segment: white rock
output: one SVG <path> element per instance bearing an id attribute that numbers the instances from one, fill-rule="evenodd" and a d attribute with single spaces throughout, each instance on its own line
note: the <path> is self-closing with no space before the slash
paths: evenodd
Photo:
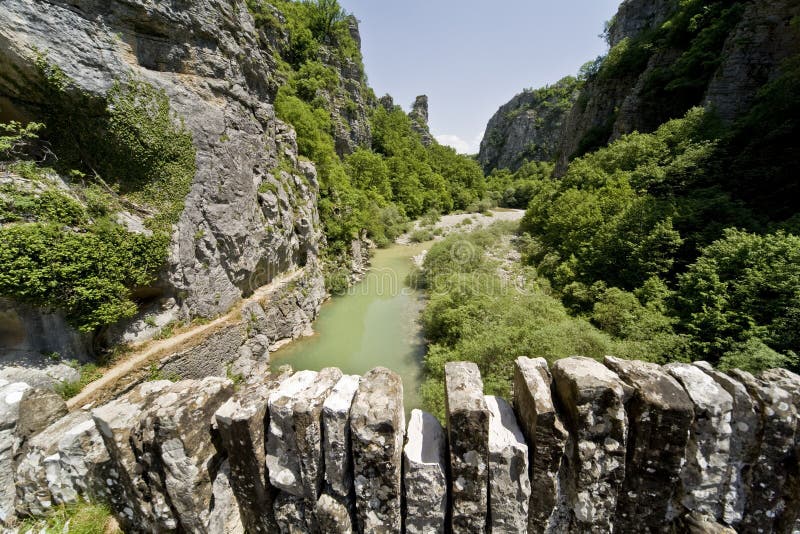
<path id="1" fill-rule="evenodd" d="M 418 410 L 412 410 L 406 435 L 407 442 L 404 448 L 404 485 L 406 508 L 406 533 L 417 534 L 444 532 L 446 515 L 447 493 L 447 481 L 446 474 L 447 466 L 445 433 L 439 421 L 431 414 Z"/>

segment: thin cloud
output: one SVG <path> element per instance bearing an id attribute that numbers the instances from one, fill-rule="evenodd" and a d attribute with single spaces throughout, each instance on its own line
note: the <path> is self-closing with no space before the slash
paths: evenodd
<path id="1" fill-rule="evenodd" d="M 460 154 L 475 154 L 479 152 L 480 143 L 482 139 L 482 133 L 469 141 L 465 140 L 457 135 L 449 134 L 436 135 L 435 138 L 440 144 L 449 146 L 453 148 Z"/>

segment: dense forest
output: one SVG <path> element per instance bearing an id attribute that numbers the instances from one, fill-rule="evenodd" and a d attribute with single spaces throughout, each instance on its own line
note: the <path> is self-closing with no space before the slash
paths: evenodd
<path id="1" fill-rule="evenodd" d="M 452 236 L 432 249 L 420 278 L 432 295 L 423 320 L 431 345 L 426 364 L 428 380 L 422 389 L 429 407 L 441 414 L 443 362 L 465 360 L 478 362 L 490 392 L 508 394 L 513 359 L 519 356 L 543 356 L 551 360 L 573 353 L 599 357 L 608 354 L 657 362 L 706 360 L 723 369 L 738 368 L 754 371 L 781 366 L 796 370 L 800 362 L 800 218 L 797 140 L 800 136 L 800 56 L 783 62 L 779 75 L 762 86 L 749 110 L 733 122 L 721 120 L 713 107 L 691 107 L 702 100 L 702 88 L 718 66 L 721 43 L 741 14 L 741 5 L 724 6 L 721 2 L 685 2 L 661 29 L 622 41 L 605 56 L 581 69 L 586 84 L 600 84 L 645 67 L 648 58 L 680 40 L 685 53 L 667 70 L 659 70 L 647 95 L 663 122 L 653 132 L 624 134 L 606 146 L 598 142 L 611 132 L 586 137 L 562 176 L 554 173 L 554 162 L 529 160 L 517 170 L 496 169 L 486 178 L 489 195 L 502 206 L 527 209 L 520 229 L 496 228 L 521 258 L 511 269 L 517 281 L 501 274 L 510 267 L 496 260 L 509 254 L 497 246 L 498 236 Z M 481 260 L 466 263 L 458 259 L 465 242 Z M 480 273 L 480 288 L 465 282 Z"/>

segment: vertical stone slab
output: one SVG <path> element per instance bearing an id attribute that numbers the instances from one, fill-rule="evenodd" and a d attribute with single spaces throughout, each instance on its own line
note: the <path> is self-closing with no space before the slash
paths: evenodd
<path id="1" fill-rule="evenodd" d="M 413 410 L 410 417 L 403 454 L 405 509 L 405 533 L 416 534 L 443 533 L 445 528 L 447 499 L 446 439 L 442 426 L 434 416 L 420 410 Z"/>
<path id="2" fill-rule="evenodd" d="M 523 357 L 516 360 L 514 375 L 514 404 L 519 420 L 519 424 L 528 444 L 531 458 L 530 480 L 533 489 L 529 507 L 528 532 L 555 532 L 558 528 L 556 513 L 557 504 L 562 494 L 559 473 L 564 455 L 565 444 L 568 434 L 555 408 L 551 394 L 552 380 L 546 360 L 542 358 L 532 359 Z"/>
<path id="3" fill-rule="evenodd" d="M 791 394 L 796 412 L 795 437 L 795 447 L 794 458 L 789 460 L 787 469 L 789 476 L 784 492 L 786 503 L 786 507 L 778 522 L 778 530 L 784 532 L 800 533 L 800 376 L 785 369 L 772 369 L 761 374 L 760 379 L 776 384 Z"/>
<path id="4" fill-rule="evenodd" d="M 352 469 L 350 453 L 350 413 L 353 399 L 358 387 L 360 377 L 352 375 L 346 375 L 341 377 L 323 404 L 322 419 L 324 431 L 323 436 L 323 445 L 325 462 L 325 478 L 333 494 L 344 500 L 350 496 L 353 485 L 351 473 Z"/>
<path id="5" fill-rule="evenodd" d="M 596 360 L 583 357 L 572 357 L 557 361 L 552 368 L 557 393 L 565 412 L 565 418 L 569 434 L 566 450 L 566 464 L 567 504 L 570 510 L 570 525 L 564 529 L 573 532 L 611 532 L 619 494 L 625 475 L 625 465 L 627 434 L 627 423 L 624 408 L 625 389 L 623 383 L 615 373 Z"/>
<path id="6" fill-rule="evenodd" d="M 209 524 L 213 498 L 213 475 L 218 468 L 220 461 L 211 431 L 215 411 L 233 395 L 233 385 L 230 380 L 218 377 L 208 377 L 198 381 L 182 381 L 171 386 L 169 392 L 156 398 L 151 408 L 140 415 L 138 427 L 133 436 L 134 446 L 141 456 L 140 465 L 145 471 L 161 473 L 161 483 L 182 530 L 199 533 L 210 532 Z M 151 486 L 157 482 L 152 477 Z"/>
<path id="7" fill-rule="evenodd" d="M 488 485 L 488 456 L 489 412 L 483 393 L 483 385 L 478 367 L 474 363 L 460 362 L 449 362 L 445 366 L 447 428 L 450 453 L 450 483 L 452 530 L 456 533 L 477 533 L 484 532 L 487 523 Z"/>
<path id="8" fill-rule="evenodd" d="M 723 519 L 726 524 L 737 527 L 744 517 L 748 494 L 752 484 L 752 468 L 757 459 L 759 446 L 758 436 L 760 427 L 759 412 L 756 402 L 742 383 L 727 375 L 716 370 L 708 362 L 694 362 L 694 365 L 702 370 L 731 395 L 733 402 L 732 414 L 729 474 L 729 482 L 724 494 L 723 503 Z"/>
<path id="9" fill-rule="evenodd" d="M 3 379 L 0 383 L 0 525 L 14 523 L 16 500 L 17 496 L 14 477 L 14 460 L 20 441 L 16 434 L 16 429 L 19 416 L 19 406 L 23 397 L 30 386 L 21 382 L 9 383 Z"/>
<path id="10" fill-rule="evenodd" d="M 625 403 L 629 426 L 626 465 L 626 474 L 616 511 L 615 530 L 622 532 L 632 532 L 645 529 L 656 532 L 674 519 L 680 494 L 680 477 L 690 430 L 693 420 L 693 404 L 681 385 L 657 364 L 606 357 L 605 364 L 622 378 L 634 390 Z"/>
<path id="11" fill-rule="evenodd" d="M 749 393 L 757 402 L 757 407 L 760 419 L 760 427 L 757 433 L 760 441 L 759 452 L 752 470 L 752 482 L 749 491 L 744 516 L 739 529 L 742 532 L 773 532 L 778 519 L 787 507 L 784 492 L 788 479 L 787 465 L 792 461 L 797 412 L 792 403 L 792 395 L 774 383 L 761 381 L 748 372 L 733 369 L 729 374 L 744 385 Z"/>
<path id="12" fill-rule="evenodd" d="M 489 452 L 489 513 L 488 531 L 494 533 L 527 532 L 529 505 L 531 494 L 531 486 L 529 476 L 529 450 L 510 404 L 501 398 L 493 396 L 486 396 L 485 400 L 490 413 L 489 436 L 488 442 Z"/>
<path id="13" fill-rule="evenodd" d="M 400 532 L 402 527 L 401 508 L 401 480 L 403 437 L 405 426 L 405 418 L 403 402 L 403 386 L 399 375 L 387 369 L 379 367 L 368 372 L 362 377 L 352 405 L 350 418 L 358 531 L 383 533 Z"/>
<path id="14" fill-rule="evenodd" d="M 178 523 L 168 503 L 165 492 L 157 479 L 155 485 L 150 483 L 160 474 L 146 472 L 142 467 L 132 445 L 134 431 L 138 428 L 139 420 L 143 411 L 159 396 L 168 392 L 173 385 L 170 381 L 145 382 L 125 395 L 92 411 L 92 416 L 108 451 L 111 461 L 113 473 L 110 474 L 110 498 L 118 520 L 123 529 L 149 531 L 173 530 L 178 528 Z"/>
<path id="15" fill-rule="evenodd" d="M 688 364 L 674 363 L 664 366 L 666 370 L 681 383 L 694 404 L 695 415 L 686 452 L 686 463 L 681 474 L 683 486 L 682 504 L 690 511 L 698 512 L 717 520 L 722 518 L 724 496 L 729 483 L 730 446 L 733 399 L 721 386 L 699 368 Z"/>
<path id="16" fill-rule="evenodd" d="M 231 534 L 243 534 L 247 531 L 243 524 L 239 506 L 231 485 L 229 461 L 225 460 L 221 463 L 213 482 L 212 489 L 214 499 L 210 514 L 208 532 L 212 534 L 220 533 Z"/>
<path id="17" fill-rule="evenodd" d="M 267 454 L 266 461 L 271 484 L 290 495 L 304 499 L 302 508 L 306 513 L 302 524 L 294 526 L 312 531 L 316 529 L 313 514 L 314 507 L 321 493 L 324 479 L 324 463 L 322 445 L 322 417 L 323 403 L 342 375 L 339 369 L 328 368 L 318 372 L 302 371 L 285 380 L 269 397 L 270 422 L 267 443 Z M 283 513 L 282 518 L 294 519 L 297 513 Z M 276 520 L 278 515 L 276 507 Z"/>
<path id="18" fill-rule="evenodd" d="M 268 379 L 248 384 L 217 410 L 215 417 L 223 448 L 227 451 L 230 469 L 229 482 L 240 509 L 243 525 L 247 532 L 268 534 L 275 531 L 277 527 L 274 519 L 273 508 L 275 491 L 269 482 L 266 467 L 266 430 L 269 423 L 268 410 L 269 395 L 279 386 L 278 380 Z"/>
<path id="19" fill-rule="evenodd" d="M 302 496 L 303 492 L 300 459 L 294 425 L 294 406 L 295 398 L 310 386 L 317 377 L 317 371 L 299 371 L 283 381 L 277 389 L 270 394 L 269 401 L 269 424 L 267 432 L 266 464 L 270 482 L 275 488 L 292 495 Z"/>

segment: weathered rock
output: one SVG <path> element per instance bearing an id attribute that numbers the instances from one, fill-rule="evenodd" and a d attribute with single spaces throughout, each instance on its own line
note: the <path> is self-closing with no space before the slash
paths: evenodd
<path id="1" fill-rule="evenodd" d="M 210 431 L 216 410 L 230 398 L 233 392 L 233 383 L 229 380 L 216 377 L 209 377 L 202 380 L 178 382 L 171 387 L 169 393 L 162 395 L 156 399 L 150 409 L 141 414 L 137 428 L 134 432 L 132 442 L 140 458 L 140 467 L 152 473 L 159 471 L 164 490 L 181 528 L 193 532 L 209 532 L 210 511 L 213 500 L 213 472 L 219 468 L 220 460 Z"/>
<path id="2" fill-rule="evenodd" d="M 350 412 L 353 399 L 358 388 L 360 377 L 353 375 L 346 375 L 341 377 L 323 404 L 323 409 L 322 413 L 325 478 L 333 493 L 340 498 L 346 498 L 350 495 L 353 486 L 350 450 Z"/>
<path id="3" fill-rule="evenodd" d="M 244 534 L 246 530 L 242 521 L 239 507 L 230 483 L 230 466 L 227 459 L 220 465 L 212 485 L 213 505 L 210 512 L 208 532 L 214 534 L 218 533 L 233 534 Z"/>
<path id="4" fill-rule="evenodd" d="M 176 529 L 178 524 L 161 488 L 149 486 L 149 473 L 143 471 L 131 444 L 141 414 L 160 394 L 167 393 L 173 384 L 167 381 L 145 382 L 122 397 L 93 410 L 92 416 L 99 431 L 110 456 L 113 471 L 109 478 L 109 487 L 112 503 L 121 505 L 114 510 L 122 528 L 132 530 L 157 531 L 161 529 Z M 152 473 L 157 477 L 159 473 Z"/>
<path id="5" fill-rule="evenodd" d="M 488 531 L 493 532 L 525 532 L 528 527 L 528 515 L 531 490 L 529 475 L 528 447 L 518 425 L 511 405 L 501 398 L 486 395 L 486 403 L 490 413 L 489 436 L 489 516 Z"/>
<path id="6" fill-rule="evenodd" d="M 516 172 L 526 161 L 551 161 L 555 158 L 561 128 L 566 117 L 579 95 L 579 84 L 575 78 L 568 77 L 540 90 L 527 89 L 502 106 L 488 122 L 484 136 L 481 142 L 478 160 L 488 174 L 495 169 L 506 168 Z"/>
<path id="7" fill-rule="evenodd" d="M 551 392 L 552 380 L 546 360 L 542 358 L 533 359 L 525 358 L 518 358 L 515 363 L 514 380 L 514 404 L 519 420 L 520 426 L 529 446 L 532 458 L 530 480 L 533 489 L 530 501 L 528 531 L 533 532 L 552 532 L 557 528 L 556 507 L 563 490 L 560 483 L 559 474 L 564 454 L 565 444 L 568 434 L 554 406 Z"/>
<path id="8" fill-rule="evenodd" d="M 434 416 L 420 410 L 412 410 L 406 434 L 407 441 L 403 451 L 403 460 L 405 507 L 405 531 L 410 534 L 444 533 L 445 529 L 448 481 L 447 477 L 446 440 L 443 428 Z"/>
<path id="9" fill-rule="evenodd" d="M 405 418 L 403 402 L 403 386 L 400 377 L 390 370 L 379 367 L 368 372 L 362 377 L 351 407 L 351 434 L 358 531 L 363 532 L 398 532 L 402 529 L 401 506 L 401 480 L 403 437 L 405 426 Z"/>
<path id="10" fill-rule="evenodd" d="M 282 491 L 276 496 L 274 503 L 274 514 L 278 529 L 281 534 L 306 534 L 311 531 L 306 525 L 306 521 L 309 516 L 306 510 L 306 501 L 303 497 L 299 497 Z"/>
<path id="11" fill-rule="evenodd" d="M 744 385 L 749 393 L 757 403 L 757 408 L 760 421 L 757 435 L 760 440 L 759 452 L 751 471 L 751 483 L 747 490 L 747 497 L 744 516 L 739 528 L 740 532 L 773 532 L 778 519 L 786 509 L 785 491 L 789 473 L 787 469 L 792 460 L 796 429 L 795 424 L 797 412 L 792 403 L 792 395 L 777 385 L 759 380 L 749 373 L 741 370 L 732 370 L 729 374 Z"/>
<path id="12" fill-rule="evenodd" d="M 49 389 L 54 389 L 58 383 L 72 383 L 77 382 L 80 378 L 80 372 L 76 369 L 70 366 L 63 364 L 56 364 L 41 369 L 20 367 L 5 367 L 0 370 L 0 379 L 4 379 L 10 383 L 15 382 L 23 382 L 33 387 Z"/>
<path id="13" fill-rule="evenodd" d="M 415 101 L 412 106 L 409 116 L 413 130 L 420 135 L 423 145 L 428 146 L 434 144 L 434 139 L 430 132 L 428 123 L 429 117 L 428 98 L 425 94 L 416 97 Z"/>
<path id="14" fill-rule="evenodd" d="M 760 423 L 758 406 L 743 384 L 729 376 L 716 370 L 706 362 L 695 362 L 694 364 L 706 373 L 731 395 L 733 401 L 731 442 L 730 446 L 729 483 L 724 495 L 723 506 L 723 519 L 728 525 L 736 526 L 743 520 L 749 488 L 752 484 L 752 468 L 758 456 Z"/>
<path id="15" fill-rule="evenodd" d="M 315 507 L 314 511 L 319 531 L 322 534 L 351 534 L 353 530 L 350 515 L 346 506 L 328 494 L 323 494 L 319 499 Z"/>
<path id="16" fill-rule="evenodd" d="M 24 515 L 43 515 L 54 505 L 75 504 L 79 497 L 109 501 L 107 482 L 110 478 L 111 462 L 104 443 L 90 413 L 78 411 L 68 414 L 29 440 L 24 455 L 20 458 L 16 473 L 16 481 L 18 500 L 17 509 Z"/>
<path id="17" fill-rule="evenodd" d="M 323 403 L 342 375 L 339 369 L 327 368 L 319 372 L 301 371 L 285 381 L 269 398 L 270 423 L 268 432 L 266 461 L 271 483 L 276 487 L 294 496 L 305 499 L 303 510 L 312 511 L 321 493 L 324 479 L 324 462 L 322 444 L 322 417 Z M 306 530 L 314 530 L 314 519 L 312 514 L 304 518 Z M 298 514 L 292 513 L 284 516 L 291 519 Z"/>
<path id="18" fill-rule="evenodd" d="M 23 441 L 43 430 L 53 423 L 67 414 L 67 406 L 62 396 L 49 389 L 29 388 L 24 392 L 19 404 L 19 416 L 16 429 L 16 435 Z"/>
<path id="19" fill-rule="evenodd" d="M 694 405 L 694 418 L 686 451 L 686 463 L 681 473 L 683 488 L 682 504 L 690 511 L 694 511 L 717 520 L 722 519 L 722 504 L 729 481 L 730 445 L 731 435 L 731 416 L 733 408 L 733 400 L 730 394 L 708 375 L 698 368 L 688 364 L 674 363 L 664 366 L 666 370 L 682 384 Z"/>
<path id="20" fill-rule="evenodd" d="M 691 512 L 682 517 L 678 524 L 679 528 L 688 534 L 736 534 L 735 530 L 727 527 L 703 515 L 696 512 Z"/>
<path id="21" fill-rule="evenodd" d="M 230 468 L 229 481 L 239 507 L 244 528 L 250 533 L 270 533 L 276 530 L 273 512 L 274 490 L 269 482 L 266 467 L 266 429 L 269 424 L 268 409 L 269 396 L 279 383 L 267 378 L 260 381 L 248 384 L 217 410 L 215 417 L 223 448 L 227 451 Z"/>
<path id="22" fill-rule="evenodd" d="M 474 363 L 452 362 L 445 365 L 446 406 L 450 459 L 450 489 L 452 512 L 452 528 L 454 532 L 483 532 L 487 524 L 488 452 L 489 418 L 490 414 L 483 395 L 483 385 L 478 367 Z"/>
<path id="23" fill-rule="evenodd" d="M 302 371 L 285 380 L 269 398 L 270 423 L 267 441 L 267 467 L 272 484 L 281 490 L 296 496 L 311 499 L 312 508 L 319 497 L 324 477 L 322 449 L 322 405 L 330 392 L 342 376 L 341 370 L 329 368 L 319 372 L 309 371 Z M 293 458 L 287 458 L 290 454 Z"/>
<path id="24" fill-rule="evenodd" d="M 566 469 L 567 499 L 570 512 L 569 524 L 561 527 L 571 531 L 611 531 L 619 494 L 625 475 L 625 462 L 627 438 L 627 422 L 624 408 L 625 386 L 616 374 L 595 360 L 582 357 L 572 357 L 557 361 L 551 369 L 559 398 L 565 412 L 565 420 L 569 433 L 566 449 Z"/>
<path id="25" fill-rule="evenodd" d="M 621 531 L 657 532 L 668 524 L 680 510 L 680 476 L 685 459 L 685 452 L 694 415 L 693 405 L 683 388 L 676 380 L 656 364 L 605 357 L 605 364 L 633 388 L 633 392 L 625 403 L 629 430 L 626 463 L 626 476 L 618 501 L 615 520 L 615 530 Z"/>
<path id="26" fill-rule="evenodd" d="M 0 384 L 0 524 L 6 524 L 14 519 L 16 496 L 14 476 L 14 460 L 20 441 L 15 432 L 18 418 L 20 402 L 25 392 L 31 387 L 26 384 L 19 382 L 12 383 L 2 380 Z"/>
<path id="27" fill-rule="evenodd" d="M 211 505 L 213 495 L 212 474 L 220 464 L 210 431 L 214 413 L 232 395 L 232 383 L 226 379 L 210 377 L 199 381 L 169 382 L 163 381 L 142 384 L 124 396 L 93 411 L 93 417 L 106 445 L 113 464 L 114 474 L 110 479 L 111 498 L 123 528 L 152 531 L 172 530 L 180 527 L 195 532 L 208 532 Z"/>
<path id="28" fill-rule="evenodd" d="M 776 384 L 791 394 L 796 412 L 795 437 L 795 444 L 794 457 L 789 460 L 787 471 L 789 477 L 784 491 L 786 503 L 786 508 L 778 523 L 778 530 L 782 532 L 800 532 L 800 376 L 785 369 L 772 369 L 761 374 L 760 378 L 765 381 Z"/>

